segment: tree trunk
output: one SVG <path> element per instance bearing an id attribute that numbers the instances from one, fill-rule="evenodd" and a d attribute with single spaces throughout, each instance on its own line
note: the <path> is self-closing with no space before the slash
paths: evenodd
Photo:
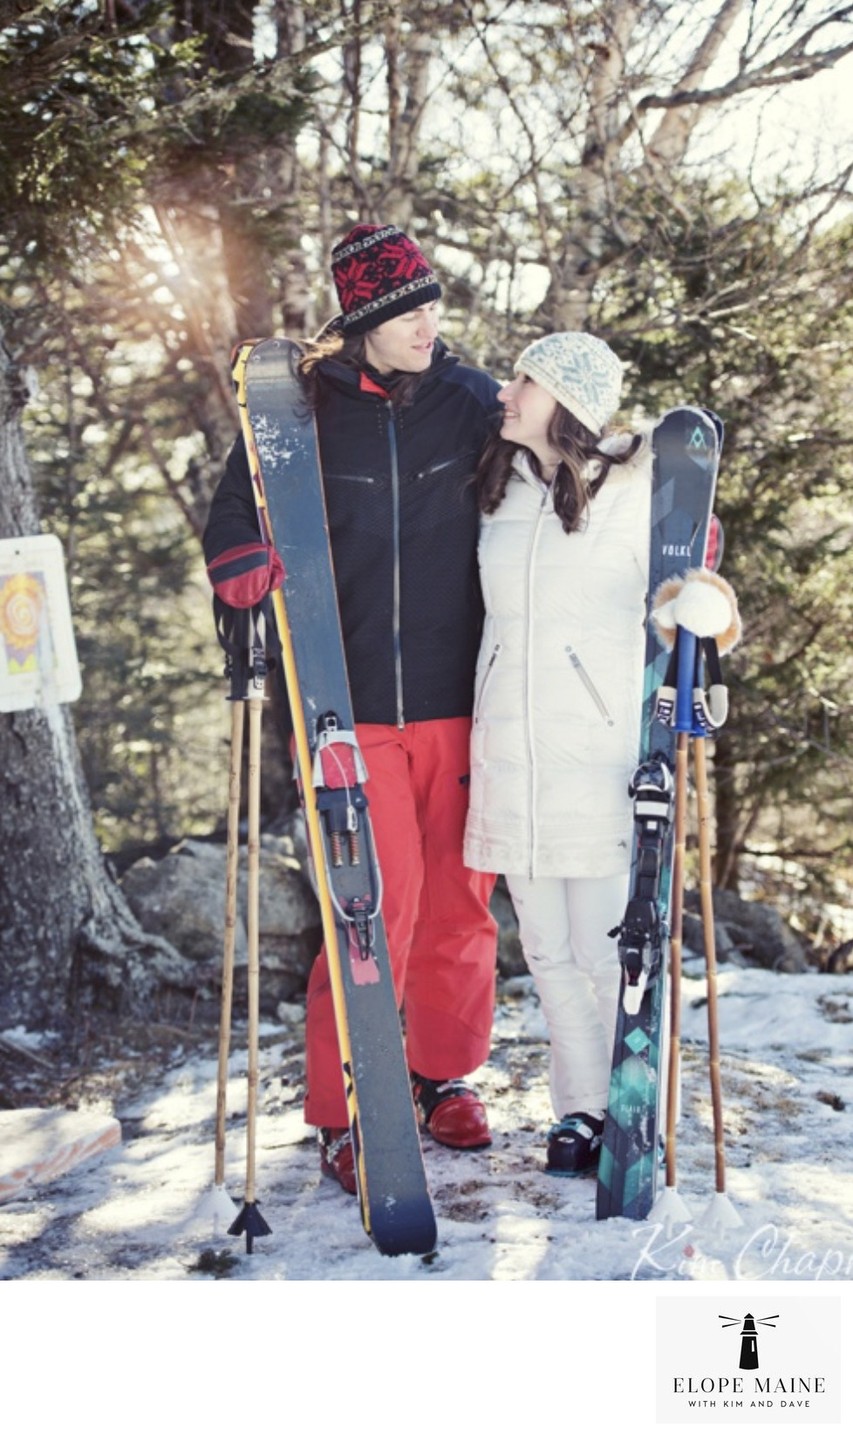
<path id="1" fill-rule="evenodd" d="M 641 7 L 621 1 L 603 6 L 599 16 L 602 40 L 591 48 L 591 56 L 581 74 L 587 109 L 583 148 L 575 180 L 574 200 L 581 222 L 567 226 L 561 252 L 550 259 L 551 283 L 543 307 L 554 329 L 584 329 L 588 322 L 594 289 L 620 227 L 617 177 L 621 171 L 620 115 L 625 86 L 626 54 Z"/>
<path id="2" fill-rule="evenodd" d="M 622 181 L 626 170 L 625 145 L 635 135 L 640 109 L 631 101 L 633 76 L 628 54 L 635 30 L 644 22 L 646 6 L 624 0 L 611 0 L 599 12 L 601 35 L 581 76 L 588 109 L 583 149 L 575 180 L 574 200 L 582 223 L 568 227 L 559 266 L 551 265 L 552 282 L 543 308 L 555 328 L 578 329 L 586 327 L 600 274 L 617 253 L 626 251 L 643 238 L 632 231 L 630 208 L 626 208 Z M 695 103 L 667 107 L 645 148 L 643 162 L 634 175 L 669 192 L 674 169 L 684 160 L 693 132 L 706 105 Z M 744 6 L 744 0 L 722 0 L 717 14 L 707 21 L 707 28 L 672 92 L 693 91 L 701 87 Z M 646 96 L 645 103 L 651 108 L 655 97 Z"/>
<path id="3" fill-rule="evenodd" d="M 730 734 L 721 731 L 716 737 L 714 746 L 715 832 L 714 887 L 738 891 L 739 877 L 739 858 L 743 834 L 734 769 L 734 751 Z"/>
<path id="4" fill-rule="evenodd" d="M 687 92 L 695 90 L 705 83 L 707 76 L 744 7 L 744 0 L 724 0 L 717 14 L 710 23 L 676 89 Z M 651 162 L 666 169 L 683 162 L 698 118 L 698 111 L 696 105 L 670 108 L 666 110 L 647 146 L 647 156 Z"/>
<path id="5" fill-rule="evenodd" d="M 429 9 L 421 3 L 414 7 L 408 32 L 404 34 L 403 22 L 407 17 L 398 11 L 389 17 L 385 27 L 386 73 L 388 100 L 388 169 L 380 200 L 382 218 L 388 217 L 402 229 L 408 230 L 414 217 L 416 184 L 421 157 L 420 140 L 429 97 L 430 68 L 435 48 L 435 37 L 430 25 Z"/>
<path id="6" fill-rule="evenodd" d="M 112 1007 L 141 1011 L 160 979 L 192 986 L 194 969 L 167 943 L 143 934 L 108 874 L 95 837 L 89 803 L 68 706 L 49 703 L 38 709 L 0 714 L 0 967 L 0 1028 L 20 1024 L 35 1030 L 46 1026 L 67 1032 L 84 996 L 105 999 Z M 29 381 L 14 363 L 0 333 L 0 538 L 17 537 L 41 531 L 24 448 L 20 416 L 30 394 Z"/>

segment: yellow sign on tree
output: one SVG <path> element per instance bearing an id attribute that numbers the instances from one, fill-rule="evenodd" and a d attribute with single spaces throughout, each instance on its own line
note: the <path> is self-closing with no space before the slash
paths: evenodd
<path id="1" fill-rule="evenodd" d="M 0 711 L 20 710 L 73 701 L 80 696 L 82 686 L 74 636 L 62 548 L 54 535 L 41 534 L 0 540 Z"/>

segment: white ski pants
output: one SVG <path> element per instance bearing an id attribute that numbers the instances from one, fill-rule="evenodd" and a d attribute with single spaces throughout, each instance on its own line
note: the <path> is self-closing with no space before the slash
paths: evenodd
<path id="1" fill-rule="evenodd" d="M 619 990 L 618 939 L 607 936 L 622 920 L 628 895 L 630 873 L 626 873 L 604 878 L 534 878 L 507 874 L 506 879 L 518 920 L 520 939 L 546 1021 L 550 1044 L 550 1093 L 555 1116 L 606 1109 Z"/>

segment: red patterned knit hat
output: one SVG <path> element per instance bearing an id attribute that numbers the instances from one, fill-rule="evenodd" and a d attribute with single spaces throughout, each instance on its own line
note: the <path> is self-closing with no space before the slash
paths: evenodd
<path id="1" fill-rule="evenodd" d="M 392 318 L 439 299 L 442 291 L 434 273 L 418 246 L 394 225 L 380 226 L 363 224 L 355 227 L 332 249 L 332 271 L 342 311 L 342 329 L 347 334 L 363 334 Z"/>

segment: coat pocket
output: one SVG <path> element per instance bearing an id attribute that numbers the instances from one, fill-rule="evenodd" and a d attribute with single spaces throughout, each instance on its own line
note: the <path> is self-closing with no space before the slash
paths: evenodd
<path id="1" fill-rule="evenodd" d="M 493 648 L 475 699 L 473 715 L 473 721 L 475 725 L 481 721 L 483 702 L 492 677 L 502 645 L 498 641 Z"/>
<path id="2" fill-rule="evenodd" d="M 590 696 L 606 726 L 615 727 L 615 721 L 610 712 L 605 701 L 584 665 L 576 650 L 569 644 L 565 644 L 565 651 L 574 669 Z"/>
<path id="3" fill-rule="evenodd" d="M 377 474 L 346 472 L 341 468 L 324 475 L 324 489 L 330 530 L 336 541 L 341 537 L 345 548 L 349 549 L 348 537 L 355 534 L 375 536 L 387 528 L 390 510 L 390 485 L 387 473 L 377 470 Z"/>
<path id="4" fill-rule="evenodd" d="M 467 477 L 472 474 L 476 466 L 477 456 L 477 450 L 470 450 L 423 468 L 412 475 L 414 481 L 456 479 Z"/>

